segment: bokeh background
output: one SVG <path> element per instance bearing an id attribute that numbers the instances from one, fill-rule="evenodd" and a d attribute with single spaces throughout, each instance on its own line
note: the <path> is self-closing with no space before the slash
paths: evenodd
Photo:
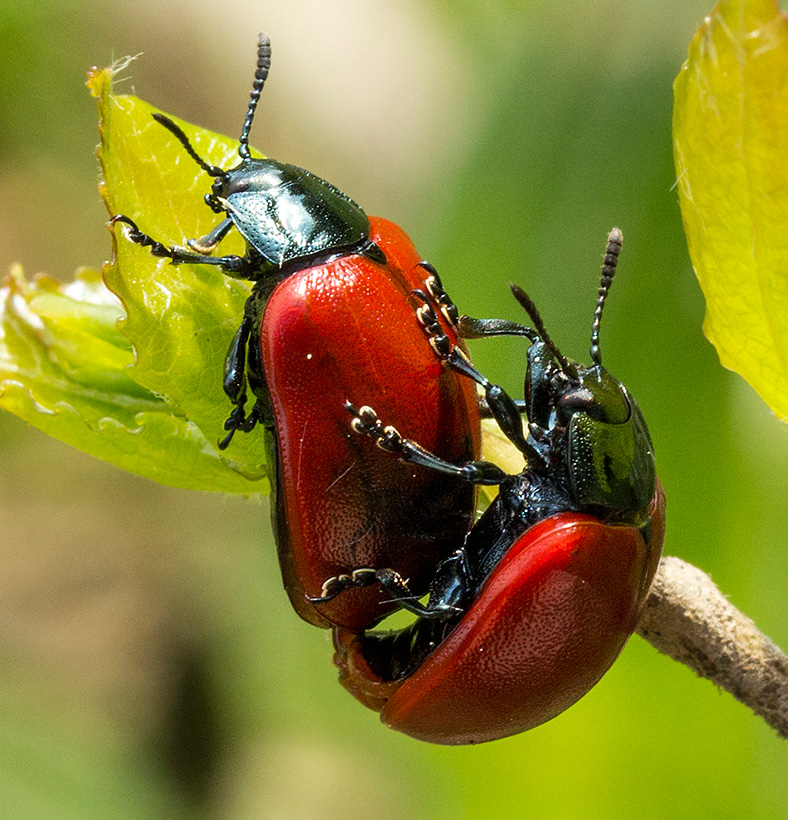
<path id="1" fill-rule="evenodd" d="M 505 283 L 515 279 L 529 289 L 563 351 L 584 359 L 606 231 L 616 223 L 626 235 L 623 257 L 602 330 L 606 365 L 632 388 L 650 422 L 669 505 L 667 551 L 698 565 L 779 644 L 788 646 L 788 437 L 785 429 L 735 375 L 723 371 L 701 331 L 704 305 L 685 250 L 671 154 L 671 84 L 711 0 L 567 0 L 562 3 L 508 0 L 179 0 L 109 4 L 85 0 L 0 0 L 0 272 L 14 262 L 66 279 L 78 265 L 99 266 L 110 250 L 105 211 L 97 194 L 95 105 L 83 86 L 86 67 L 144 52 L 126 73 L 128 86 L 165 111 L 233 136 L 239 132 L 251 82 L 256 33 L 263 28 L 273 39 L 274 63 L 251 141 L 271 156 L 307 167 L 338 185 L 372 213 L 388 216 L 406 228 L 466 313 L 519 318 Z M 0 416 L 0 819 L 121 818 L 322 818 L 788 818 L 788 747 L 745 708 L 635 637 L 609 674 L 586 698 L 558 719 L 525 735 L 474 748 L 433 748 L 389 731 L 337 686 L 328 636 L 296 619 L 281 588 L 265 502 L 164 489 L 83 456 L 4 414 Z M 516 339 L 476 343 L 472 353 L 484 371 L 519 395 L 524 368 L 523 346 Z"/>

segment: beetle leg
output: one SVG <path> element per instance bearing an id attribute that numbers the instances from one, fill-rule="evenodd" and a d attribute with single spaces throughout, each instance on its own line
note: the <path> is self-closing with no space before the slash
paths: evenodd
<path id="1" fill-rule="evenodd" d="M 125 215 L 120 214 L 111 218 L 110 224 L 121 222 L 128 226 L 127 234 L 130 240 L 144 247 L 150 248 L 150 253 L 155 257 L 169 258 L 172 264 L 205 264 L 223 268 L 223 272 L 239 278 L 252 278 L 254 271 L 252 263 L 245 257 L 234 255 L 216 257 L 205 254 L 197 253 L 191 250 L 177 246 L 167 246 L 139 230 L 135 222 Z M 194 241 L 198 243 L 206 238 Z"/>
<path id="2" fill-rule="evenodd" d="M 429 337 L 431 346 L 436 353 L 446 365 L 469 378 L 484 389 L 486 405 L 502 431 L 531 464 L 540 463 L 544 464 L 544 460 L 537 449 L 528 442 L 524 434 L 521 415 L 524 403 L 517 404 L 501 386 L 493 384 L 475 367 L 461 350 L 452 344 L 450 339 L 444 332 L 431 305 L 422 291 L 414 289 L 413 294 L 422 299 L 424 303 L 417 311 L 417 317 Z"/>
<path id="3" fill-rule="evenodd" d="M 266 421 L 268 405 L 259 398 L 266 394 L 265 384 L 260 353 L 259 337 L 260 315 L 260 299 L 258 291 L 254 289 L 246 302 L 242 322 L 232 340 L 225 359 L 223 386 L 226 394 L 235 407 L 223 425 L 228 434 L 219 444 L 220 449 L 226 449 L 236 431 L 249 432 L 261 421 Z M 246 415 L 245 406 L 247 399 L 247 386 L 251 388 L 258 398 L 250 412 Z"/>
<path id="4" fill-rule="evenodd" d="M 242 429 L 246 417 L 244 409 L 244 404 L 246 400 L 245 394 L 242 401 L 233 410 L 228 418 L 224 421 L 224 429 L 229 431 L 225 437 L 218 442 L 218 449 L 223 450 L 228 447 L 237 429 Z"/>
<path id="5" fill-rule="evenodd" d="M 423 300 L 424 304 L 417 309 L 417 317 L 428 336 L 433 349 L 446 365 L 469 378 L 482 387 L 485 392 L 485 400 L 489 410 L 504 434 L 524 455 L 529 463 L 544 462 L 539 453 L 525 438 L 521 416 L 523 404 L 518 405 L 501 386 L 491 383 L 478 369 L 473 366 L 468 358 L 460 349 L 453 345 L 441 326 L 433 309 L 423 291 L 414 290 L 413 294 Z"/>
<path id="6" fill-rule="evenodd" d="M 425 331 L 430 338 L 430 343 L 437 354 L 448 366 L 476 382 L 485 390 L 485 398 L 492 413 L 505 435 L 524 453 L 527 446 L 523 433 L 520 413 L 514 401 L 502 387 L 493 384 L 477 369 L 473 366 L 465 354 L 451 343 L 450 339 L 445 335 L 434 311 L 423 292 L 417 290 L 413 292 L 425 302 L 417 311 L 417 316 Z"/>
<path id="7" fill-rule="evenodd" d="M 532 342 L 538 341 L 539 337 L 535 330 L 529 327 L 513 321 L 497 319 L 477 319 L 463 314 L 458 320 L 458 328 L 460 336 L 465 339 L 476 339 L 499 335 L 514 336 L 525 336 Z"/>
<path id="8" fill-rule="evenodd" d="M 484 417 L 494 417 L 503 431 L 521 451 L 530 454 L 530 449 L 522 434 L 522 422 L 517 417 L 526 411 L 526 403 L 522 400 L 514 400 L 499 386 L 491 384 L 470 362 L 464 354 L 452 345 L 450 339 L 444 333 L 431 306 L 422 291 L 414 289 L 413 293 L 424 301 L 424 305 L 417 309 L 417 317 L 429 337 L 431 346 L 440 358 L 447 364 L 470 378 L 485 389 L 486 396 L 482 403 L 481 410 Z M 459 319 L 458 329 L 465 338 L 480 338 L 487 335 L 523 335 L 529 338 L 538 338 L 531 329 L 520 324 L 503 320 L 477 320 L 464 316 Z M 467 336 L 461 331 L 465 325 L 475 327 L 496 327 L 489 332 L 480 332 L 476 335 L 469 332 Z M 432 289 L 428 279 L 428 287 L 433 297 L 438 298 Z M 426 267 L 428 262 L 419 263 Z M 437 285 L 442 288 L 438 278 Z"/>
<path id="9" fill-rule="evenodd" d="M 235 407 L 230 415 L 224 422 L 224 429 L 229 432 L 226 437 L 219 442 L 219 449 L 224 450 L 230 443 L 236 430 L 245 428 L 246 416 L 244 407 L 247 401 L 246 386 L 246 352 L 254 322 L 252 317 L 245 312 L 242 322 L 235 334 L 225 357 L 223 387 L 226 394 Z"/>
<path id="10" fill-rule="evenodd" d="M 412 593 L 406 582 L 399 573 L 391 569 L 384 569 L 377 572 L 376 576 L 381 585 L 402 608 L 420 617 L 427 618 L 445 618 L 460 613 L 462 609 L 440 602 L 432 605 L 432 596 L 426 605 L 421 603 L 416 595 Z"/>
<path id="11" fill-rule="evenodd" d="M 202 254 L 208 254 L 212 252 L 223 238 L 225 237 L 233 225 L 233 221 L 228 217 L 218 224 L 214 229 L 204 236 L 197 239 L 187 240 L 187 246 L 192 250 Z"/>
<path id="12" fill-rule="evenodd" d="M 477 383 L 484 389 L 487 408 L 503 433 L 525 457 L 530 467 L 549 466 L 539 449 L 526 439 L 523 429 L 522 413 L 526 408 L 524 402 L 516 402 L 501 386 L 492 383 L 475 367 L 460 349 L 454 348 L 445 360 L 448 365 Z"/>
<path id="13" fill-rule="evenodd" d="M 312 604 L 319 604 L 328 602 L 332 600 L 344 591 L 369 586 L 377 582 L 377 571 L 373 568 L 362 568 L 354 570 L 351 574 L 343 574 L 329 578 L 323 584 L 320 595 L 314 597 L 306 596 L 307 601 Z"/>
<path id="14" fill-rule="evenodd" d="M 431 304 L 425 292 L 416 288 L 411 293 L 424 303 L 416 311 L 416 317 L 424 329 L 430 344 L 436 354 L 441 360 L 445 360 L 452 349 L 452 342 L 445 333 Z"/>
<path id="15" fill-rule="evenodd" d="M 472 588 L 472 582 L 465 550 L 460 549 L 439 564 L 430 586 L 428 602 L 424 605 L 412 594 L 406 583 L 399 574 L 393 570 L 379 570 L 377 576 L 381 584 L 404 609 L 422 618 L 443 620 L 462 613 L 469 592 Z"/>
<path id="16" fill-rule="evenodd" d="M 235 334 L 227 352 L 224 364 L 223 388 L 228 397 L 233 404 L 242 405 L 246 400 L 246 352 L 254 322 L 250 315 L 244 314 L 241 324 Z"/>
<path id="17" fill-rule="evenodd" d="M 464 612 L 462 605 L 472 585 L 466 556 L 463 550 L 459 550 L 439 565 L 430 587 L 428 604 L 422 604 L 409 587 L 407 582 L 396 570 L 364 568 L 355 570 L 350 574 L 344 574 L 330 578 L 323 585 L 319 597 L 306 597 L 311 604 L 321 604 L 332 600 L 347 590 L 366 587 L 378 582 L 402 608 L 420 617 L 430 619 L 446 619 Z"/>
<path id="18" fill-rule="evenodd" d="M 466 376 L 482 387 L 485 392 L 485 400 L 488 408 L 503 433 L 530 462 L 543 460 L 536 449 L 527 441 L 523 431 L 522 414 L 523 406 L 514 401 L 501 385 L 492 384 L 470 361 L 458 348 L 454 348 L 445 360 L 450 367 Z"/>
<path id="19" fill-rule="evenodd" d="M 488 404 L 486 399 L 480 396 L 478 399 L 479 410 L 482 419 L 494 418 L 494 415 Z M 521 415 L 526 414 L 528 409 L 527 403 L 522 399 L 513 399 L 514 404 Z"/>
<path id="20" fill-rule="evenodd" d="M 498 485 L 509 475 L 492 462 L 480 461 L 471 461 L 461 465 L 452 464 L 437 457 L 415 442 L 405 438 L 392 426 L 384 426 L 373 409 L 367 405 L 357 409 L 350 402 L 346 402 L 346 407 L 352 416 L 351 426 L 355 432 L 371 437 L 380 448 L 396 455 L 404 461 L 426 467 L 458 478 L 469 483 L 483 485 Z"/>
<path id="21" fill-rule="evenodd" d="M 430 275 L 425 281 L 427 292 L 440 307 L 441 312 L 449 324 L 457 330 L 461 338 L 468 339 L 476 339 L 499 335 L 516 336 L 526 336 L 532 343 L 541 339 L 534 329 L 514 321 L 497 319 L 479 319 L 464 315 L 460 316 L 456 305 L 446 291 L 436 269 L 428 262 L 423 260 L 418 264 L 425 269 Z M 424 298 L 423 293 L 418 290 L 418 295 Z"/>
<path id="22" fill-rule="evenodd" d="M 439 276 L 435 267 L 425 260 L 421 260 L 418 265 L 425 269 L 429 275 L 425 282 L 426 287 L 428 292 L 439 306 L 441 312 L 446 320 L 452 327 L 457 328 L 459 321 L 459 312 L 456 305 L 446 291 Z"/>
<path id="23" fill-rule="evenodd" d="M 247 301 L 245 310 L 252 320 L 253 328 L 248 341 L 246 374 L 248 387 L 256 397 L 255 403 L 247 417 L 245 425 L 241 428 L 243 432 L 250 432 L 258 422 L 268 424 L 271 417 L 270 397 L 265 378 L 260 341 L 260 326 L 262 311 L 260 295 L 255 289 Z"/>

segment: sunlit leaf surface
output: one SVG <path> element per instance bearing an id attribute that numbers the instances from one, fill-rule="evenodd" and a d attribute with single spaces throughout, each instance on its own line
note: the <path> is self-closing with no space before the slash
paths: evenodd
<path id="1" fill-rule="evenodd" d="M 718 351 L 722 364 L 742 374 L 781 419 L 788 417 L 788 159 L 788 20 L 773 0 L 721 0 L 692 39 L 688 59 L 675 82 L 674 149 L 682 212 L 690 253 L 707 302 L 704 331 Z"/>
<path id="2" fill-rule="evenodd" d="M 44 276 L 28 283 L 20 269 L 15 269 L 0 292 L 0 405 L 49 434 L 81 450 L 137 474 L 172 486 L 250 493 L 249 482 L 224 466 L 194 424 L 174 413 L 169 405 L 129 376 L 133 355 L 130 343 L 116 326 L 123 310 L 95 271 L 81 271 L 73 282 L 63 285 Z"/>
<path id="3" fill-rule="evenodd" d="M 117 225 L 115 259 L 105 267 L 104 280 L 95 272 L 84 272 L 65 287 L 45 277 L 28 283 L 17 269 L 0 292 L 0 405 L 56 438 L 139 475 L 182 488 L 247 493 L 267 491 L 263 435 L 238 436 L 224 454 L 216 446 L 230 406 L 221 386 L 225 352 L 239 323 L 249 285 L 230 280 L 214 268 L 168 265 L 129 241 Z M 151 119 L 151 107 L 136 98 L 111 95 L 112 70 L 92 71 L 88 84 L 99 104 L 103 182 L 100 188 L 110 213 L 125 213 L 139 222 L 139 226 L 167 243 L 206 233 L 218 219 L 202 202 L 210 181 L 188 157 L 171 134 Z M 227 166 L 237 161 L 233 140 L 184 126 L 193 134 L 194 147 L 210 161 Z M 238 236 L 223 243 L 233 252 L 242 250 Z"/>

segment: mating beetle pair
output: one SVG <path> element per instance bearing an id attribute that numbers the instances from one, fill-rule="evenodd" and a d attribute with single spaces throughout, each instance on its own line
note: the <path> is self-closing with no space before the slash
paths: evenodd
<path id="1" fill-rule="evenodd" d="M 621 239 L 613 237 L 595 317 L 591 369 L 568 362 L 550 341 L 529 298 L 520 295 L 537 329 L 499 321 L 460 321 L 433 268 L 422 260 L 404 233 L 389 221 L 368 216 L 334 186 L 295 166 L 252 157 L 247 138 L 270 64 L 270 43 L 261 34 L 254 85 L 239 144 L 240 164 L 226 171 L 201 160 L 180 127 L 163 115 L 153 115 L 215 181 L 205 202 L 224 219 L 208 234 L 181 247 L 154 240 L 126 215 L 117 215 L 131 240 L 176 264 L 207 264 L 255 283 L 225 362 L 223 387 L 234 406 L 220 447 L 227 447 L 235 431 L 248 431 L 261 422 L 269 444 L 274 522 L 285 585 L 298 614 L 316 625 L 333 626 L 342 682 L 395 728 L 433 742 L 460 743 L 492 739 L 536 725 L 571 704 L 603 674 L 633 629 L 657 562 L 662 541 L 664 502 L 656 484 L 650 441 L 640 412 L 623 386 L 602 368 L 597 345 L 599 321 Z M 470 365 L 460 337 L 521 334 L 530 340 L 525 401 L 529 435 L 523 431 L 519 407 Z M 479 460 L 481 419 L 474 385 L 484 386 L 487 407 L 529 464 L 517 477 Z M 418 613 L 416 625 L 391 637 L 379 637 L 370 627 L 399 606 Z M 499 496 L 474 527 L 475 484 L 500 484 Z M 213 251 L 234 226 L 246 240 L 245 256 L 213 256 Z M 373 446 L 370 436 L 401 459 Z M 246 411 L 247 387 L 256 400 Z M 430 590 L 427 606 L 415 600 Z"/>
<path id="2" fill-rule="evenodd" d="M 447 464 L 381 421 L 372 407 L 352 408 L 355 430 L 402 459 L 474 484 L 499 484 L 499 494 L 472 529 L 461 547 L 437 568 L 426 605 L 416 599 L 399 573 L 392 567 L 355 573 L 355 581 L 329 581 L 324 591 L 328 599 L 354 584 L 380 582 L 401 605 L 418 616 L 413 624 L 399 631 L 352 634 L 338 627 L 335 631 L 336 662 L 343 685 L 364 704 L 379 711 L 386 724 L 419 739 L 446 744 L 478 743 L 525 731 L 559 714 L 588 691 L 610 667 L 634 629 L 661 557 L 665 520 L 665 499 L 656 477 L 652 445 L 642 413 L 626 388 L 603 368 L 598 342 L 599 324 L 621 246 L 621 234 L 616 229 L 610 234 L 592 331 L 591 368 L 567 360 L 547 334 L 531 298 L 514 285 L 512 291 L 530 315 L 536 330 L 506 322 L 465 320 L 466 335 L 523 334 L 530 339 L 525 387 L 528 433 L 525 437 L 518 408 L 501 388 L 488 382 L 446 338 L 437 340 L 447 364 L 484 388 L 487 403 L 503 432 L 527 459 L 525 469 L 511 476 L 490 462 Z"/>

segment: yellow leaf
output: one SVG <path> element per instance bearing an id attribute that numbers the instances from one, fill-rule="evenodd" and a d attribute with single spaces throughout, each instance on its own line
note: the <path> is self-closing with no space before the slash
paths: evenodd
<path id="1" fill-rule="evenodd" d="M 788 418 L 788 20 L 773 0 L 723 0 L 716 5 L 691 42 L 688 58 L 675 82 L 674 149 L 682 213 L 691 259 L 708 304 L 703 331 L 716 348 L 723 365 L 741 374 L 781 418 Z"/>

